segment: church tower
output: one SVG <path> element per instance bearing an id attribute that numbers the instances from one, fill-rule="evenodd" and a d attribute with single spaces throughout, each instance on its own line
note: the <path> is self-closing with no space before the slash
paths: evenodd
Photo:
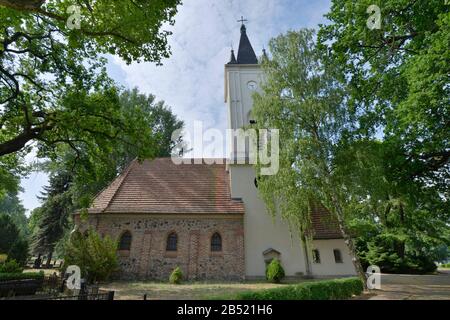
<path id="1" fill-rule="evenodd" d="M 247 157 L 248 153 L 240 154 L 236 149 L 234 140 L 230 147 L 229 161 L 227 166 L 230 178 L 231 196 L 236 199 L 242 199 L 245 207 L 244 224 L 245 274 L 247 278 L 260 278 L 265 276 L 266 265 L 273 258 L 280 259 L 287 275 L 292 276 L 305 273 L 305 264 L 301 247 L 298 240 L 291 236 L 287 224 L 277 219 L 272 218 L 267 211 L 265 204 L 258 194 L 256 175 L 254 166 L 246 161 L 239 161 Z M 247 35 L 247 30 L 243 19 L 241 19 L 242 24 L 240 29 L 241 33 L 239 46 L 237 54 L 232 49 L 230 60 L 225 66 L 225 101 L 228 113 L 228 129 L 234 129 L 249 128 L 252 122 L 253 93 L 261 90 L 261 84 L 263 80 L 263 74 L 258 59 Z"/>
<path id="2" fill-rule="evenodd" d="M 319 258 L 311 264 L 312 256 L 305 249 L 296 233 L 292 233 L 287 222 L 278 217 L 272 217 L 268 212 L 265 204 L 259 194 L 255 168 L 250 161 L 246 161 L 248 154 L 246 149 L 242 155 L 240 149 L 235 147 L 235 141 L 232 141 L 228 160 L 227 169 L 229 173 L 231 197 L 235 199 L 241 199 L 245 206 L 244 224 L 245 278 L 265 278 L 266 265 L 274 258 L 279 258 L 287 276 L 295 276 L 310 275 L 319 276 L 356 274 L 347 248 L 341 236 L 332 233 L 320 223 L 320 211 L 313 213 L 313 221 L 315 232 L 313 247 Z M 241 34 L 237 57 L 232 49 L 230 60 L 225 66 L 225 101 L 228 113 L 228 129 L 251 128 L 253 100 L 252 95 L 261 90 L 261 84 L 264 80 L 263 73 L 254 50 L 247 35 L 247 30 L 242 17 Z"/>
<path id="3" fill-rule="evenodd" d="M 262 72 L 255 53 L 246 32 L 246 27 L 242 22 L 241 29 L 241 34 L 238 52 L 236 57 L 233 49 L 231 55 L 230 61 L 225 66 L 225 102 L 228 108 L 228 128 L 233 129 L 238 129 L 249 125 L 251 120 L 251 111 L 253 103 L 252 94 L 260 88 Z M 241 21 L 244 22 L 243 18 Z"/>

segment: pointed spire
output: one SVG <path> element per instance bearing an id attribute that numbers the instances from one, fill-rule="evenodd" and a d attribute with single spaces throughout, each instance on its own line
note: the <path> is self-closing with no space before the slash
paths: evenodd
<path id="1" fill-rule="evenodd" d="M 263 47 L 262 54 L 263 52 L 262 57 L 263 62 L 264 61 L 268 59 L 267 52 L 266 54 L 266 49 L 264 48 Z"/>
<path id="2" fill-rule="evenodd" d="M 246 32 L 246 27 L 244 23 L 246 20 L 242 17 L 240 21 L 238 22 L 242 22 L 241 29 L 241 35 L 238 52 L 237 61 L 238 64 L 258 64 L 258 61 L 256 55 L 248 38 Z"/>
<path id="3" fill-rule="evenodd" d="M 234 52 L 233 47 L 232 47 L 230 60 L 227 64 L 258 64 L 258 60 L 251 44 L 247 36 L 246 31 L 246 27 L 244 22 L 248 21 L 241 17 L 241 20 L 238 20 L 238 22 L 241 22 L 241 34 L 239 46 L 238 50 L 237 59 Z"/>
<path id="4" fill-rule="evenodd" d="M 237 64 L 237 62 L 234 51 L 235 50 L 231 49 L 231 53 L 230 62 L 229 60 L 228 64 Z"/>

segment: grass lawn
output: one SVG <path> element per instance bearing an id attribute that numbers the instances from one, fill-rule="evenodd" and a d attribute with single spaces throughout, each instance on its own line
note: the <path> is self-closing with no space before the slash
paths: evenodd
<path id="1" fill-rule="evenodd" d="M 101 289 L 110 290 L 115 290 L 115 299 L 120 300 L 142 300 L 144 294 L 147 294 L 147 299 L 168 300 L 174 300 L 185 299 L 190 300 L 205 299 L 247 291 L 267 289 L 308 281 L 309 282 L 314 280 L 298 280 L 291 282 L 287 282 L 280 284 L 267 283 L 262 280 L 260 281 L 254 281 L 230 283 L 210 282 L 188 282 L 178 285 L 173 285 L 168 283 L 145 281 L 119 281 L 101 285 Z"/>

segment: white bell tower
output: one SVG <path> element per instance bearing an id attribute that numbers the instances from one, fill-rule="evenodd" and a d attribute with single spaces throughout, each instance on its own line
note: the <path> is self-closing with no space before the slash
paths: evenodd
<path id="1" fill-rule="evenodd" d="M 292 241 L 288 227 L 276 218 L 275 222 L 267 211 L 266 207 L 258 192 L 256 181 L 256 175 L 254 166 L 246 161 L 240 162 L 240 160 L 245 159 L 247 154 L 241 154 L 236 149 L 233 141 L 229 147 L 231 152 L 228 156 L 228 163 L 227 167 L 230 175 L 231 197 L 242 199 L 245 206 L 244 225 L 245 271 L 247 278 L 258 277 L 264 277 L 268 255 L 277 252 L 288 275 L 294 275 L 301 272 L 305 272 L 305 265 L 302 258 L 302 252 L 298 244 Z M 251 126 L 253 101 L 252 93 L 260 91 L 263 80 L 263 73 L 255 53 L 247 36 L 246 29 L 242 19 L 240 42 L 237 57 L 232 49 L 230 61 L 225 65 L 225 102 L 228 110 L 228 129 L 239 129 Z"/>
<path id="2" fill-rule="evenodd" d="M 241 30 L 241 35 L 237 59 L 232 49 L 230 61 L 225 66 L 225 103 L 227 104 L 228 124 L 228 129 L 238 129 L 249 126 L 252 119 L 251 112 L 253 104 L 252 94 L 256 91 L 259 91 L 262 80 L 262 71 L 255 53 L 246 34 L 246 27 L 242 23 Z M 233 154 L 234 146 L 229 146 L 231 151 L 230 158 L 237 155 Z M 243 18 L 241 21 L 244 22 Z"/>
<path id="3" fill-rule="evenodd" d="M 309 275 L 310 269 L 306 253 L 297 234 L 292 234 L 287 222 L 278 217 L 272 217 L 268 212 L 265 204 L 259 194 L 254 166 L 246 160 L 248 155 L 246 150 L 242 153 L 232 140 L 229 150 L 227 168 L 230 179 L 231 198 L 242 199 L 245 207 L 244 222 L 245 273 L 247 279 L 265 277 L 266 265 L 273 257 L 279 258 L 287 276 Z M 253 93 L 261 90 L 261 84 L 264 80 L 262 70 L 254 51 L 247 36 L 246 28 L 242 17 L 241 34 L 237 59 L 232 49 L 230 61 L 225 65 L 225 102 L 228 110 L 228 129 L 234 129 L 249 128 L 252 121 Z M 315 264 L 312 272 L 317 275 L 354 274 L 350 258 L 346 255 L 346 263 L 333 263 L 333 249 L 339 248 L 343 253 L 346 247 L 342 239 L 327 240 L 315 241 L 314 246 L 321 250 L 321 256 L 324 261 L 324 264 Z"/>

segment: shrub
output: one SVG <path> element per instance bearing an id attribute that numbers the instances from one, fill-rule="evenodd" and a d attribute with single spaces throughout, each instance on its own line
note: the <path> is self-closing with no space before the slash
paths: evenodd
<path id="1" fill-rule="evenodd" d="M 266 272 L 266 276 L 267 280 L 271 282 L 278 283 L 285 277 L 285 273 L 283 268 L 279 260 L 275 258 L 270 263 L 267 268 Z"/>
<path id="2" fill-rule="evenodd" d="M 450 263 L 445 263 L 447 264 L 443 264 L 439 267 L 444 268 L 450 268 Z"/>
<path id="3" fill-rule="evenodd" d="M 23 268 L 13 259 L 9 260 L 8 260 L 0 265 L 0 273 L 21 273 L 23 272 Z"/>
<path id="4" fill-rule="evenodd" d="M 35 273 L 0 273 L 0 282 L 4 281 L 21 280 L 35 279 L 38 280 L 44 279 L 44 273 L 42 270 L 41 272 Z"/>
<path id="5" fill-rule="evenodd" d="M 347 278 L 343 279 L 328 280 L 313 282 L 309 282 L 296 285 L 291 285 L 278 288 L 249 292 L 239 293 L 231 298 L 241 300 L 330 300 L 347 299 L 355 295 L 360 295 L 363 291 L 363 282 L 358 278 Z"/>
<path id="6" fill-rule="evenodd" d="M 176 267 L 172 272 L 169 278 L 169 282 L 172 284 L 180 284 L 182 280 L 183 276 L 182 272 L 180 268 L 181 267 Z"/>
<path id="7" fill-rule="evenodd" d="M 28 248 L 29 250 L 28 242 L 24 239 L 17 239 L 14 243 L 10 249 L 8 253 L 8 259 L 13 259 L 20 265 L 24 267 L 28 259 Z"/>
<path id="8" fill-rule="evenodd" d="M 8 258 L 7 254 L 0 254 L 0 263 L 4 263 L 7 259 Z"/>
<path id="9" fill-rule="evenodd" d="M 7 253 L 10 249 L 14 243 L 19 237 L 19 231 L 15 224 L 13 222 L 10 216 L 5 214 L 0 214 L 0 252 L 5 253 Z"/>
<path id="10" fill-rule="evenodd" d="M 101 238 L 99 234 L 90 229 L 85 237 L 79 232 L 75 232 L 72 236 L 65 249 L 64 265 L 64 269 L 71 265 L 76 265 L 80 267 L 82 275 L 89 284 L 108 280 L 113 273 L 118 270 L 117 248 L 118 243 L 107 236 Z"/>

